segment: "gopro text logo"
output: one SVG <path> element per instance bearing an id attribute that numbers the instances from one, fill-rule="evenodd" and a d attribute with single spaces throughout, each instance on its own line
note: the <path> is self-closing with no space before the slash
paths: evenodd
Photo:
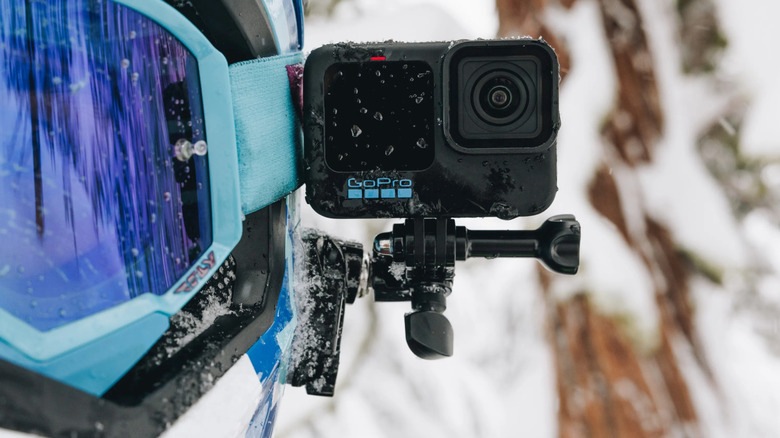
<path id="1" fill-rule="evenodd" d="M 411 179 L 394 179 L 383 177 L 372 179 L 359 180 L 355 178 L 349 178 L 347 181 L 347 199 L 408 199 L 412 197 L 412 191 L 413 183 Z"/>

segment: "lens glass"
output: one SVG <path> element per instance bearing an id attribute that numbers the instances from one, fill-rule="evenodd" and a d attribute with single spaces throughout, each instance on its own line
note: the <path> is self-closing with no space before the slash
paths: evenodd
<path id="1" fill-rule="evenodd" d="M 498 85 L 489 90 L 488 93 L 489 99 L 488 99 L 490 106 L 496 109 L 501 109 L 505 107 L 512 102 L 512 96 L 509 89 L 504 86 Z"/>
<path id="2" fill-rule="evenodd" d="M 163 27 L 130 9 L 109 1 L 38 2 L 17 0 L 0 0 L 0 225 L 0 307 L 44 332 L 148 293 L 164 294 L 192 265 L 212 242 L 207 150 L 197 62 L 190 52 Z"/>
<path id="3" fill-rule="evenodd" d="M 473 93 L 473 102 L 475 111 L 484 122 L 495 125 L 504 125 L 512 123 L 522 116 L 527 107 L 527 89 L 520 78 L 507 71 L 499 70 L 486 73 L 482 78 L 477 81 Z"/>

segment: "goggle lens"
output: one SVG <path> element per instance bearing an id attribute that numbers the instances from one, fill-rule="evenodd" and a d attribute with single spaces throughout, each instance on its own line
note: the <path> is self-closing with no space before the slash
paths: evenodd
<path id="1" fill-rule="evenodd" d="M 125 302 L 145 293 L 163 294 L 175 284 L 212 243 L 211 208 L 206 139 L 197 61 L 178 40 L 154 21 L 126 7 L 107 1 L 70 0 L 66 2 L 0 0 L 0 307 L 41 331 L 49 330 Z"/>

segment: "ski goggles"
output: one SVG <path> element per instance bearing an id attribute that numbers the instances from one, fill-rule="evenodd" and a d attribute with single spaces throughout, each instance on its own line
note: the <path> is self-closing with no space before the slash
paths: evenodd
<path id="1" fill-rule="evenodd" d="M 173 8 L 158 0 L 76 0 L 65 2 L 0 0 L 0 243 L 0 357 L 98 396 L 114 384 L 168 329 L 170 317 L 180 310 L 225 260 L 241 236 L 241 217 L 280 199 L 298 187 L 299 133 L 285 66 L 302 62 L 301 51 L 230 65 L 193 24 Z"/>

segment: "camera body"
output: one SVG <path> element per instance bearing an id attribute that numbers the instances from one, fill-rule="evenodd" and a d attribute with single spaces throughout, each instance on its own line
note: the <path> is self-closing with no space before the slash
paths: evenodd
<path id="1" fill-rule="evenodd" d="M 525 39 L 419 43 L 330 44 L 314 50 L 306 60 L 304 78 L 304 149 L 307 202 L 321 215 L 339 218 L 403 217 L 496 217 L 508 219 L 540 213 L 550 205 L 556 193 L 556 137 L 560 122 L 558 110 L 559 67 L 553 50 L 543 41 Z"/>

